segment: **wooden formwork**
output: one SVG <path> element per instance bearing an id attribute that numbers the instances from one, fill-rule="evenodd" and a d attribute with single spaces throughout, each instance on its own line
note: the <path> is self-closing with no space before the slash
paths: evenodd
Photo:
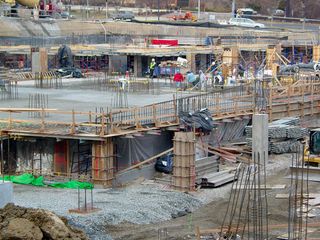
<path id="1" fill-rule="evenodd" d="M 113 143 L 111 138 L 109 138 L 104 141 L 94 142 L 92 146 L 92 178 L 94 182 L 95 183 L 104 185 L 109 186 L 111 186 L 114 175 L 114 148 Z"/>
<path id="2" fill-rule="evenodd" d="M 313 61 L 315 62 L 319 62 L 320 60 L 320 45 L 314 45 L 313 48 Z"/>
<path id="3" fill-rule="evenodd" d="M 185 191 L 195 191 L 195 180 L 196 176 L 195 171 L 195 134 L 192 132 L 176 132 L 174 138 L 174 152 L 173 175 L 173 187 L 178 190 Z"/>

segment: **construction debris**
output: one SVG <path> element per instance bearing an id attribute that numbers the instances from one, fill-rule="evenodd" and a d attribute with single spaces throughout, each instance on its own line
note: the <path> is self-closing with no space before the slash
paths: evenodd
<path id="1" fill-rule="evenodd" d="M 47 210 L 26 208 L 13 205 L 14 204 L 8 204 L 2 209 L 0 209 L 0 215 L 2 219 L 0 226 L 0 239 L 32 239 L 36 240 L 47 239 L 57 240 L 64 239 L 72 239 L 87 240 L 88 238 L 82 230 L 69 226 L 67 220 L 64 218 L 59 217 L 53 213 Z"/>

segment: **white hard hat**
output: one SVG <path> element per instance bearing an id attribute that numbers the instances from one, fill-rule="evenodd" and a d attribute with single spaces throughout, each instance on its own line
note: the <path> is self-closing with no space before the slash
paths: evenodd
<path id="1" fill-rule="evenodd" d="M 154 57 L 153 59 L 152 57 L 152 61 L 155 61 Z"/>
<path id="2" fill-rule="evenodd" d="M 215 65 L 217 63 L 214 61 L 213 60 L 212 65 Z"/>

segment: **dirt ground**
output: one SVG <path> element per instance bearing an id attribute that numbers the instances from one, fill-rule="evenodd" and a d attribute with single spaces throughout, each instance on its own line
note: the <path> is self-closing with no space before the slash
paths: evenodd
<path id="1" fill-rule="evenodd" d="M 204 205 L 192 213 L 185 216 L 156 224 L 138 225 L 126 223 L 110 226 L 106 226 L 108 233 L 115 239 L 126 239 L 130 240 L 147 239 L 155 239 L 159 240 L 164 239 L 196 239 L 195 234 L 195 228 L 200 226 L 200 229 L 211 229 L 220 228 L 227 208 L 230 190 L 227 190 L 223 197 L 215 200 L 209 203 Z M 289 170 L 290 154 L 283 159 L 283 157 L 274 156 L 271 165 L 276 163 L 274 161 L 285 161 L 284 166 L 288 166 L 286 167 L 278 168 L 277 166 L 268 174 L 267 183 L 272 185 L 279 184 L 286 184 L 286 189 L 267 190 L 268 200 L 269 224 L 270 228 L 269 235 L 272 239 L 276 239 L 277 236 L 287 233 L 288 215 L 288 199 L 276 199 L 275 196 L 279 193 L 288 193 L 288 188 L 290 183 L 290 179 L 283 178 L 289 174 Z M 310 227 L 308 229 L 316 232 L 308 234 L 308 239 L 320 238 L 320 223 L 318 228 Z M 318 193 L 320 189 L 320 185 L 316 182 L 309 182 L 309 193 Z M 319 222 L 320 214 L 312 211 L 312 214 L 318 215 L 314 218 L 309 218 L 309 223 Z M 210 189 L 205 190 L 210 192 Z"/>

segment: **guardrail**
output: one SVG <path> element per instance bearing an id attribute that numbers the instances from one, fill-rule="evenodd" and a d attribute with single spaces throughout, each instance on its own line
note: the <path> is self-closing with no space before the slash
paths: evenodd
<path id="1" fill-rule="evenodd" d="M 203 94 L 180 98 L 141 107 L 124 109 L 116 111 L 94 112 L 58 111 L 54 109 L 0 109 L 0 112 L 8 113 L 9 117 L 0 119 L 0 131 L 6 131 L 32 133 L 36 133 L 46 135 L 51 135 L 78 136 L 84 138 L 88 138 L 107 137 L 126 134 L 139 130 L 148 130 L 154 127 L 165 127 L 179 124 L 179 113 L 182 111 L 186 112 L 198 110 L 202 108 L 208 108 L 216 119 L 220 119 L 250 114 L 258 110 L 268 111 L 271 119 L 281 116 L 308 115 L 320 112 L 318 105 L 320 98 L 320 83 L 311 79 L 304 78 L 298 81 L 293 85 L 283 87 L 279 86 L 270 87 L 265 84 L 256 84 L 256 88 L 252 85 L 248 84 L 227 88 Z M 39 119 L 26 119 L 26 113 L 37 112 L 41 115 Z M 45 119 L 48 112 L 51 119 L 53 116 L 57 119 L 72 119 L 68 121 L 56 121 Z M 301 104 L 303 111 L 301 111 L 297 104 Z M 25 113 L 24 117 L 20 115 L 24 115 L 20 113 Z"/>

